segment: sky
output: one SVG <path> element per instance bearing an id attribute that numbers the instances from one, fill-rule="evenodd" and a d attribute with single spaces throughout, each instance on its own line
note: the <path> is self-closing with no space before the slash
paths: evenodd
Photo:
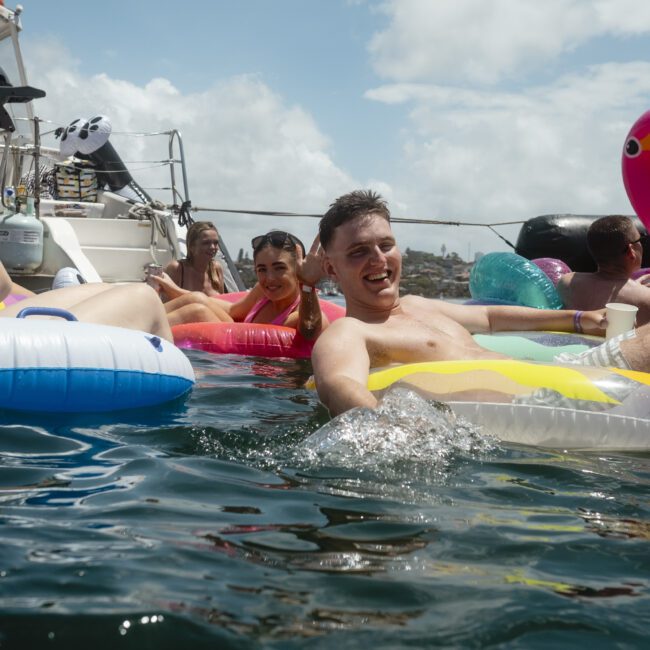
<path id="1" fill-rule="evenodd" d="M 646 0 L 198 0 L 191 3 L 145 0 L 104 3 L 75 0 L 24 0 L 22 46 L 29 82 L 48 93 L 34 104 L 48 131 L 78 118 L 106 114 L 113 126 L 111 142 L 142 187 L 169 186 L 163 170 L 149 163 L 166 158 L 167 140 L 127 134 L 177 129 L 182 133 L 192 205 L 209 208 L 322 214 L 336 197 L 354 189 L 372 188 L 388 200 L 393 216 L 486 224 L 524 220 L 546 213 L 633 214 L 621 177 L 621 151 L 630 126 L 650 107 L 650 3 Z M 477 253 L 510 248 L 486 226 L 394 225 L 400 247 L 439 253 L 443 247 L 469 260 Z M 289 229 L 309 244 L 316 233 L 317 219 L 200 212 L 193 217 L 215 221 L 232 255 L 249 248 L 250 238 L 274 228 Z M 494 227 L 514 245 L 521 225 Z M 170 192 L 151 192 L 170 203 Z"/>

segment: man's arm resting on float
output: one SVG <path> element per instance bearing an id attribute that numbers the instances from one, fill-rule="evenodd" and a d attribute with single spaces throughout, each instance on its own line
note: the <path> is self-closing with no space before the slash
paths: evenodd
<path id="1" fill-rule="evenodd" d="M 355 407 L 362 406 L 373 408 L 377 407 L 377 400 L 367 388 L 370 361 L 365 342 L 362 336 L 346 327 L 342 318 L 331 325 L 318 339 L 312 353 L 312 362 L 317 390 L 320 400 L 327 406 L 332 416 L 337 415 Z"/>
<path id="2" fill-rule="evenodd" d="M 514 331 L 547 330 L 570 332 L 582 331 L 587 334 L 602 335 L 604 331 L 604 310 L 577 312 L 573 310 L 548 310 L 516 306 L 500 306 L 488 305 L 484 306 L 462 305 L 440 302 L 439 307 L 440 311 L 462 325 L 472 333 L 487 333 L 501 331 Z"/>

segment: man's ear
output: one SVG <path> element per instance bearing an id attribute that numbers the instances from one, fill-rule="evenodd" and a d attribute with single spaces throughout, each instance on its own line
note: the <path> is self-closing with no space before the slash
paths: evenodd
<path id="1" fill-rule="evenodd" d="M 326 256 L 323 261 L 323 268 L 326 274 L 334 278 L 336 278 L 336 274 L 333 266 L 329 260 L 330 259 Z"/>

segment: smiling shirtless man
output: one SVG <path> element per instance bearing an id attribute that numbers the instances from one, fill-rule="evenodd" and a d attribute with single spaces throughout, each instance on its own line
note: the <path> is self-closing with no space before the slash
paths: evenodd
<path id="1" fill-rule="evenodd" d="M 401 255 L 390 225 L 390 211 L 380 196 L 370 191 L 356 191 L 336 199 L 322 219 L 319 227 L 325 272 L 336 279 L 346 299 L 346 317 L 337 320 L 320 336 L 311 355 L 319 398 L 334 416 L 356 406 L 376 407 L 378 401 L 366 387 L 370 368 L 396 363 L 465 359 L 506 358 L 480 347 L 470 334 L 499 331 L 536 330 L 574 331 L 576 312 L 572 310 L 554 311 L 512 306 L 474 306 L 453 304 L 411 295 L 399 297 Z M 650 366 L 650 347 L 627 339 L 608 352 L 607 363 L 587 362 L 591 365 L 616 365 L 610 360 L 623 352 L 626 358 L 619 364 L 628 367 Z M 606 323 L 603 311 L 587 311 L 577 318 L 585 334 L 603 334 Z"/>

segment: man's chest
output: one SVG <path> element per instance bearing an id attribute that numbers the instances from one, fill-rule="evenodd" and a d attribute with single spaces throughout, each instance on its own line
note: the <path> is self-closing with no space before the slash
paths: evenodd
<path id="1" fill-rule="evenodd" d="M 393 363 L 410 363 L 418 361 L 433 360 L 441 357 L 441 349 L 450 339 L 449 334 L 439 327 L 415 319 L 397 319 L 388 326 L 375 326 L 369 339 L 368 348 L 372 366 L 376 367 Z"/>

